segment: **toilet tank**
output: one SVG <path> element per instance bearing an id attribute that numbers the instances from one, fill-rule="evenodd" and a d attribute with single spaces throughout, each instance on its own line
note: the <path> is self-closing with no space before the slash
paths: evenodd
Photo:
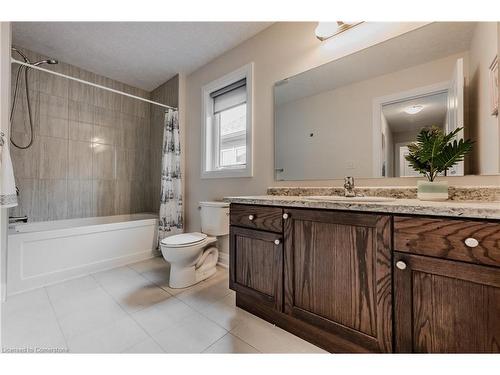
<path id="1" fill-rule="evenodd" d="M 201 231 L 206 234 L 212 236 L 221 236 L 229 234 L 229 203 L 221 202 L 200 202 L 201 226 Z"/>

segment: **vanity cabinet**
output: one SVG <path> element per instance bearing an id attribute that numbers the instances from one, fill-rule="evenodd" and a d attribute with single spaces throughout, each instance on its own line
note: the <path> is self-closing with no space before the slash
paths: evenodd
<path id="1" fill-rule="evenodd" d="M 405 217 L 394 217 L 394 277 L 395 347 L 398 352 L 433 353 L 500 353 L 500 224 L 493 222 L 473 220 L 457 220 L 437 218 Z"/>
<path id="2" fill-rule="evenodd" d="M 239 293 L 245 294 L 266 306 L 279 311 L 282 309 L 283 285 L 282 279 L 283 265 L 283 247 L 281 235 L 269 232 L 231 226 L 230 231 L 230 288 Z"/>
<path id="3" fill-rule="evenodd" d="M 392 352 L 391 252 L 390 245 L 390 216 L 361 213 L 353 213 L 319 210 L 286 209 L 284 224 L 285 258 L 284 277 L 284 312 L 295 318 L 303 321 L 348 340 L 370 351 L 379 352 Z"/>
<path id="4" fill-rule="evenodd" d="M 231 204 L 230 255 L 230 287 L 236 291 L 236 305 L 331 352 L 482 353 L 500 352 L 500 222 L 492 220 L 476 220 L 372 213 L 323 209 Z"/>
<path id="5" fill-rule="evenodd" d="M 397 352 L 417 353 L 500 353 L 500 268 L 482 266 L 460 262 L 396 252 L 394 259 L 395 321 L 395 344 Z"/>

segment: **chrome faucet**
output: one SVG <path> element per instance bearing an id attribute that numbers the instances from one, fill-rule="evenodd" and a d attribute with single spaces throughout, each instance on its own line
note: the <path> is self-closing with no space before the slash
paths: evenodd
<path id="1" fill-rule="evenodd" d="M 346 176 L 344 180 L 344 196 L 347 197 L 355 197 L 354 186 L 354 178 L 351 176 Z"/>

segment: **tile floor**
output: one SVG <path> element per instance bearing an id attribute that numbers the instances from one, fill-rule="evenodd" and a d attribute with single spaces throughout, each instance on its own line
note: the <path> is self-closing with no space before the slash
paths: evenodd
<path id="1" fill-rule="evenodd" d="M 302 353 L 326 353 L 323 350 L 236 307 L 234 292 L 228 288 L 228 271 L 221 268 L 215 276 L 190 288 L 182 289 L 172 289 L 168 287 L 169 267 L 160 256 L 127 266 L 105 271 L 10 297 L 3 307 L 2 338 L 3 348 L 49 348 L 62 349 L 76 353 Z"/>

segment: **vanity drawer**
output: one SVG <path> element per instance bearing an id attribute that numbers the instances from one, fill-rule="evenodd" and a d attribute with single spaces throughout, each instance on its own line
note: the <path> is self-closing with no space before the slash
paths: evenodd
<path id="1" fill-rule="evenodd" d="M 500 267 L 500 223 L 482 221 L 456 220 L 436 218 L 394 217 L 394 249 L 399 251 L 467 262 Z"/>
<path id="2" fill-rule="evenodd" d="M 240 226 L 274 232 L 282 232 L 282 218 L 283 212 L 281 208 L 275 207 L 258 206 L 237 204 L 231 204 L 230 209 L 230 225 Z"/>

